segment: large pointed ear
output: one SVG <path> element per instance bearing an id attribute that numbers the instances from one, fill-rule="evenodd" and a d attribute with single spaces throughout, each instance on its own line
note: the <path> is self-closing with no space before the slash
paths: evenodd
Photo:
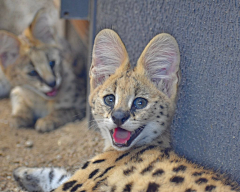
<path id="1" fill-rule="evenodd" d="M 158 89 L 164 93 L 170 98 L 174 99 L 177 93 L 177 89 L 180 79 L 180 71 L 179 67 L 180 61 L 180 55 L 178 45 L 176 41 L 172 36 L 168 34 L 163 33 L 154 37 L 145 48 L 138 61 L 137 66 L 135 70 L 138 72 L 146 75 Z"/>
<path id="2" fill-rule="evenodd" d="M 37 13 L 29 27 L 25 32 L 25 35 L 29 37 L 30 39 L 34 40 L 38 40 L 46 44 L 53 44 L 55 43 L 54 28 L 54 21 L 51 17 L 48 9 L 40 9 Z"/>
<path id="3" fill-rule="evenodd" d="M 20 54 L 20 44 L 21 44 L 18 38 L 18 37 L 13 34 L 6 31 L 0 30 L 0 63 L 3 68 L 5 68 L 12 64 L 16 63 L 15 62 L 18 58 Z"/>
<path id="4" fill-rule="evenodd" d="M 106 79 L 110 76 L 115 73 L 116 70 L 126 70 L 130 67 L 128 55 L 126 49 L 119 36 L 113 31 L 109 29 L 105 29 L 101 31 L 100 31 L 96 37 L 94 43 L 92 55 L 92 62 L 90 70 L 90 81 L 91 91 L 92 91 L 97 87 L 105 82 Z"/>

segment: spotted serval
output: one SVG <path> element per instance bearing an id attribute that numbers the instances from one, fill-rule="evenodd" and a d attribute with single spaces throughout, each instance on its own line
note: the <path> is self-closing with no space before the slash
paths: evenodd
<path id="1" fill-rule="evenodd" d="M 177 93 L 177 89 L 180 79 L 180 73 L 179 69 L 180 57 L 178 46 L 174 38 L 168 34 L 160 34 L 153 38 L 144 50 L 137 63 L 136 67 L 131 68 L 126 50 L 118 35 L 113 30 L 105 29 L 98 34 L 95 40 L 93 51 L 92 65 L 90 71 L 91 85 L 91 93 L 89 99 L 93 115 L 105 140 L 105 152 L 97 156 L 86 162 L 70 179 L 70 175 L 62 169 L 46 168 L 19 168 L 14 171 L 14 176 L 16 180 L 21 186 L 29 191 L 80 192 L 100 191 L 103 192 L 126 192 L 130 191 L 137 192 L 171 192 L 175 191 L 180 192 L 221 192 L 240 191 L 237 184 L 224 178 L 224 176 L 213 172 L 190 162 L 174 153 L 170 146 L 170 137 L 169 131 L 174 111 Z"/>
<path id="2" fill-rule="evenodd" d="M 83 118 L 85 114 L 85 78 L 79 78 L 77 72 L 73 70 L 73 65 L 78 62 L 73 56 L 67 43 L 62 39 L 55 35 L 52 19 L 50 20 L 46 11 L 43 9 L 38 12 L 33 21 L 23 34 L 17 37 L 13 34 L 6 31 L 0 31 L 0 63 L 3 72 L 13 88 L 10 93 L 12 108 L 12 125 L 18 127 L 31 127 L 35 125 L 35 129 L 41 132 L 50 131 L 69 122 Z"/>

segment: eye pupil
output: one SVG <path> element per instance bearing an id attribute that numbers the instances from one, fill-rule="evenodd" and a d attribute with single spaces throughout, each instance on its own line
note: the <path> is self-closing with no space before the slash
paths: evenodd
<path id="1" fill-rule="evenodd" d="M 55 65 L 55 61 L 50 61 L 49 64 L 52 69 Z"/>
<path id="2" fill-rule="evenodd" d="M 104 97 L 104 101 L 107 106 L 113 107 L 115 103 L 115 96 L 113 95 L 108 95 Z"/>

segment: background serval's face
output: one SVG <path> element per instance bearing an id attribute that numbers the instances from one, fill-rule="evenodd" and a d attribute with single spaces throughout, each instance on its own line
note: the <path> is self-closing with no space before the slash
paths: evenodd
<path id="1" fill-rule="evenodd" d="M 93 60 L 90 72 L 91 82 L 91 93 L 89 99 L 93 115 L 98 125 L 105 140 L 105 148 L 112 146 L 118 150 L 126 150 L 132 147 L 146 144 L 163 134 L 169 126 L 174 112 L 175 101 L 177 90 L 177 85 L 179 81 L 179 53 L 177 44 L 173 37 L 167 34 L 161 34 L 155 37 L 147 46 L 139 59 L 136 67 L 131 70 L 126 50 L 117 34 L 110 30 L 104 30 L 96 37 L 93 52 Z"/>
<path id="2" fill-rule="evenodd" d="M 23 86 L 34 91 L 35 92 L 45 98 L 48 99 L 54 98 L 57 94 L 61 84 L 62 78 L 62 68 L 60 52 L 57 48 L 49 47 L 37 48 L 33 47 L 28 50 L 27 54 L 21 56 L 15 64 L 7 69 L 7 74 L 10 80 L 15 86 L 18 85 Z"/>
<path id="3" fill-rule="evenodd" d="M 44 10 L 40 10 L 35 17 L 33 21 L 20 37 L 15 36 L 15 35 L 5 31 L 0 31 L 0 63 L 3 70 L 9 80 L 13 86 L 22 86 L 32 90 L 46 99 L 53 99 L 57 94 L 61 84 L 62 78 L 62 69 L 61 64 L 62 60 L 61 56 L 61 52 L 58 45 L 57 39 L 54 32 L 54 23 L 51 23 L 48 13 Z"/>

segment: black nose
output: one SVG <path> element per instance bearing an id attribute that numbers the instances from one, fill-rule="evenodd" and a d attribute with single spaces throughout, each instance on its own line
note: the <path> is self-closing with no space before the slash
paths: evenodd
<path id="1" fill-rule="evenodd" d="M 46 83 L 48 84 L 47 85 L 53 88 L 56 86 L 56 81 L 55 80 L 51 82 Z"/>
<path id="2" fill-rule="evenodd" d="M 124 124 L 124 122 L 128 120 L 130 116 L 130 113 L 127 111 L 117 110 L 113 112 L 112 115 L 112 119 L 114 123 L 118 126 L 122 126 L 120 125 Z"/>

